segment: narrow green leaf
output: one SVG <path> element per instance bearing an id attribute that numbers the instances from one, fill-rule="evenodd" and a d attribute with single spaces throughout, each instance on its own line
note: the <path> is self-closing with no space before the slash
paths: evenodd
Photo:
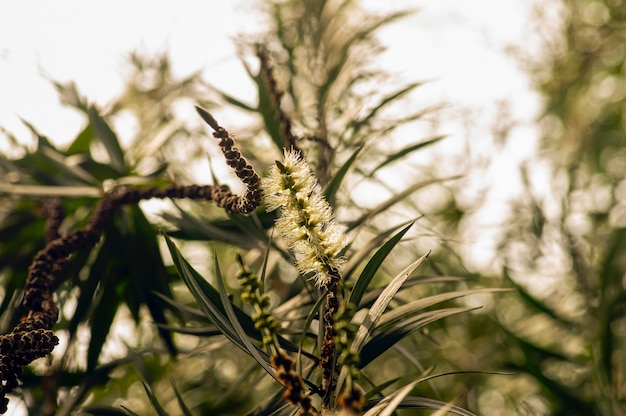
<path id="1" fill-rule="evenodd" d="M 579 325 L 561 316 L 554 310 L 550 308 L 543 302 L 534 297 L 527 290 L 512 279 L 509 274 L 507 269 L 505 267 L 502 275 L 513 287 L 521 299 L 529 306 L 546 315 L 561 324 L 569 328 L 579 331 Z"/>
<path id="2" fill-rule="evenodd" d="M 537 345 L 520 337 L 516 334 L 510 331 L 505 326 L 500 326 L 500 328 L 522 351 L 528 358 L 526 365 L 529 365 L 539 370 L 545 360 L 555 360 L 567 362 L 572 360 L 562 353 L 554 351 Z"/>
<path id="3" fill-rule="evenodd" d="M 157 413 L 158 416 L 169 416 L 168 414 L 162 406 L 154 395 L 151 390 L 145 382 L 141 382 L 147 395 L 150 401 L 150 402 Z"/>
<path id="4" fill-rule="evenodd" d="M 464 278 L 456 276 L 441 276 L 437 275 L 431 276 L 425 275 L 412 278 L 405 282 L 402 289 L 407 289 L 417 285 L 454 282 L 461 282 L 465 280 Z M 383 287 L 378 287 L 373 289 L 368 290 L 361 302 L 361 307 L 368 307 L 375 302 L 375 301 L 385 288 Z"/>
<path id="5" fill-rule="evenodd" d="M 376 172 L 385 166 L 394 162 L 416 151 L 436 143 L 448 136 L 438 136 L 431 139 L 407 146 L 396 152 L 388 156 L 370 172 L 368 176 L 372 176 Z"/>
<path id="6" fill-rule="evenodd" d="M 119 296 L 117 292 L 117 286 L 116 282 L 108 282 L 108 284 L 103 284 L 103 292 L 91 317 L 90 330 L 91 337 L 87 353 L 87 367 L 88 371 L 94 370 L 97 365 L 100 354 L 109 332 L 110 328 L 119 306 Z"/>
<path id="7" fill-rule="evenodd" d="M 247 349 L 237 334 L 225 313 L 224 308 L 219 295 L 213 288 L 208 289 L 210 286 L 206 280 L 200 275 L 189 265 L 173 242 L 168 236 L 164 234 L 171 256 L 178 271 L 194 297 L 207 316 L 228 339 L 244 351 L 248 353 Z"/>
<path id="8" fill-rule="evenodd" d="M 231 95 L 230 95 L 215 87 L 211 86 L 210 88 L 220 96 L 222 100 L 230 104 L 243 110 L 255 113 L 259 111 L 251 105 L 247 104 Z"/>
<path id="9" fill-rule="evenodd" d="M 215 326 L 181 327 L 177 327 L 173 326 L 158 324 L 158 327 L 166 331 L 200 337 L 212 337 L 222 335 L 222 332 L 218 330 Z"/>
<path id="10" fill-rule="evenodd" d="M 72 394 L 60 403 L 58 409 L 56 409 L 55 416 L 68 416 L 76 414 L 76 410 L 89 394 L 93 392 L 94 388 L 101 386 L 105 386 L 111 379 L 110 374 L 116 369 L 131 363 L 134 360 L 128 356 L 122 358 L 113 360 L 99 366 L 92 371 L 75 371 L 69 372 L 61 370 L 57 371 L 57 385 L 72 389 Z M 41 379 L 37 378 L 31 385 L 36 388 L 41 388 Z M 22 387 L 26 388 L 26 382 Z"/>
<path id="11" fill-rule="evenodd" d="M 126 415 L 131 416 L 140 416 L 140 415 L 129 409 L 124 406 L 121 406 L 121 407 L 126 413 Z"/>
<path id="12" fill-rule="evenodd" d="M 216 277 L 221 301 L 225 308 L 226 314 L 230 320 L 239 338 L 246 348 L 248 353 L 273 377 L 276 378 L 275 372 L 270 363 L 267 354 L 260 350 L 250 341 L 249 336 L 242 327 L 235 313 L 227 294 L 217 259 L 215 258 Z"/>
<path id="13" fill-rule="evenodd" d="M 397 233 L 383 245 L 380 248 L 372 257 L 357 280 L 354 287 L 350 293 L 349 302 L 358 307 L 361 300 L 374 276 L 387 256 L 415 222 L 412 222 Z"/>
<path id="14" fill-rule="evenodd" d="M 209 322 L 205 314 L 200 310 L 176 301 L 160 293 L 156 292 L 154 294 L 168 304 L 173 308 L 190 316 L 196 319 L 205 320 Z"/>
<path id="15" fill-rule="evenodd" d="M 78 297 L 76 308 L 68 325 L 68 329 L 71 339 L 75 336 L 79 324 L 85 320 L 88 315 L 89 310 L 93 307 L 93 300 L 99 284 L 106 281 L 105 277 L 108 269 L 109 260 L 113 254 L 111 248 L 106 239 L 98 251 L 95 259 L 89 269 L 89 274 L 87 278 L 84 282 L 80 282 L 80 294 Z"/>
<path id="16" fill-rule="evenodd" d="M 396 377 L 376 385 L 364 395 L 366 396 L 364 397 L 369 398 L 381 394 L 383 390 L 392 385 L 402 379 L 400 378 L 402 377 Z"/>
<path id="17" fill-rule="evenodd" d="M 523 372 L 528 374 L 534 378 L 547 391 L 554 397 L 554 401 L 563 409 L 563 414 L 591 415 L 595 414 L 595 407 L 593 403 L 589 402 L 583 397 L 581 397 L 580 392 L 557 381 L 552 378 L 545 375 L 541 369 L 541 362 L 537 366 L 538 361 L 527 355 L 526 359 L 531 358 L 529 361 L 521 365 L 509 363 L 508 367 L 517 372 Z"/>
<path id="18" fill-rule="evenodd" d="M 352 280 L 352 275 L 356 271 L 358 266 L 366 260 L 371 258 L 376 250 L 380 249 L 384 241 L 395 232 L 409 223 L 416 221 L 415 220 L 396 225 L 386 230 L 377 232 L 370 241 L 360 248 L 356 252 L 352 253 L 344 266 L 342 270 L 343 280 L 346 281 Z"/>
<path id="19" fill-rule="evenodd" d="M 328 98 L 331 94 L 330 92 L 336 84 L 335 82 L 342 72 L 351 55 L 346 47 L 339 59 L 337 59 L 335 64 L 326 71 L 326 76 L 323 83 L 320 86 L 318 90 L 318 102 L 317 106 L 319 115 L 324 113 L 324 109 L 328 107 Z"/>
<path id="20" fill-rule="evenodd" d="M 248 72 L 251 78 L 257 86 L 258 102 L 256 111 L 260 114 L 264 122 L 264 126 L 266 131 L 274 143 L 281 152 L 286 145 L 284 142 L 280 129 L 280 123 L 278 119 L 278 113 L 274 106 L 272 101 L 270 98 L 268 90 L 260 70 L 255 75 L 244 61 L 244 66 Z"/>
<path id="21" fill-rule="evenodd" d="M 188 133 L 185 129 L 185 124 L 182 120 L 172 119 L 162 125 L 148 137 L 133 141 L 132 145 L 126 152 L 130 155 L 129 159 L 140 161 L 159 153 L 164 148 L 176 138 L 187 135 Z"/>
<path id="22" fill-rule="evenodd" d="M 451 410 L 453 406 L 452 403 L 447 403 L 445 406 L 439 409 L 434 413 L 430 416 L 443 416 L 447 415 L 450 410 Z"/>
<path id="23" fill-rule="evenodd" d="M 162 213 L 161 215 L 166 221 L 170 222 L 191 238 L 200 239 L 206 239 L 210 241 L 219 241 L 234 245 L 243 249 L 252 249 L 258 247 L 258 242 L 252 239 L 238 230 L 230 221 L 216 221 L 205 220 L 189 214 L 186 210 L 177 207 L 178 211 L 178 215 L 174 215 L 169 213 Z"/>
<path id="24" fill-rule="evenodd" d="M 417 268 L 423 263 L 430 253 L 429 251 L 413 263 L 406 268 L 391 281 L 371 307 L 363 322 L 359 327 L 350 347 L 352 351 L 360 352 L 367 339 L 373 330 L 388 305 L 402 285 Z M 347 377 L 348 370 L 348 366 L 343 366 L 337 382 L 335 391 L 340 392 Z"/>
<path id="25" fill-rule="evenodd" d="M 260 244 L 266 245 L 268 241 L 267 235 L 258 217 L 254 213 L 251 215 L 228 214 L 230 221 L 238 227 L 241 232 L 243 242 L 246 241 L 254 248 L 258 248 Z"/>
<path id="26" fill-rule="evenodd" d="M 419 266 L 423 263 L 430 253 L 428 252 L 406 268 L 389 283 L 372 306 L 363 322 L 360 326 L 350 348 L 356 351 L 360 351 L 366 340 L 373 330 L 386 308 L 402 285 Z"/>
<path id="27" fill-rule="evenodd" d="M 391 416 L 395 411 L 402 401 L 410 392 L 415 386 L 418 382 L 412 382 L 391 394 L 383 399 L 377 404 L 365 413 L 364 416 Z"/>
<path id="28" fill-rule="evenodd" d="M 624 264 L 623 259 L 626 252 L 626 228 L 616 228 L 609 239 L 599 272 L 600 284 L 599 301 L 600 309 L 600 315 L 598 324 L 599 330 L 598 368 L 603 372 L 602 377 L 609 383 L 613 382 L 616 363 L 614 363 L 615 351 L 617 341 L 613 328 L 620 316 L 613 311 L 624 309 L 624 305 L 616 302 L 617 297 L 614 293 L 623 293 L 623 288 Z"/>
<path id="29" fill-rule="evenodd" d="M 356 228 L 369 219 L 374 217 L 383 212 L 397 203 L 398 203 L 417 191 L 423 188 L 431 185 L 461 178 L 460 174 L 453 176 L 443 178 L 431 179 L 415 183 L 403 191 L 391 197 L 377 206 L 367 211 L 367 212 L 357 219 L 348 223 L 348 231 Z"/>
<path id="30" fill-rule="evenodd" d="M 90 148 L 93 138 L 95 134 L 91 122 L 85 126 L 85 127 L 75 138 L 67 149 L 66 153 L 69 155 L 82 154 L 86 154 L 90 153 Z"/>
<path id="31" fill-rule="evenodd" d="M 218 291 L 214 288 L 187 262 L 171 239 L 167 234 L 163 234 L 176 268 L 178 272 L 183 279 L 198 302 L 201 308 L 212 323 L 233 342 L 243 350 L 247 352 L 245 345 L 239 338 L 234 328 L 226 314 L 225 308 L 222 302 Z M 262 337 L 259 331 L 254 328 L 254 324 L 250 316 L 236 306 L 231 305 L 235 312 L 238 322 L 243 328 L 245 333 L 259 342 Z M 278 340 L 281 346 L 291 352 L 297 352 L 299 347 L 283 337 L 278 336 Z"/>
<path id="32" fill-rule="evenodd" d="M 309 329 L 313 319 L 317 316 L 323 302 L 325 301 L 327 292 L 323 294 L 323 295 L 319 297 L 314 305 L 310 310 L 307 316 L 306 320 L 304 324 L 302 333 L 300 335 L 300 339 L 298 344 L 299 348 L 298 353 L 298 365 L 300 362 L 300 358 L 302 354 L 302 349 L 304 345 L 304 341 L 306 340 Z"/>
<path id="33" fill-rule="evenodd" d="M 401 97 L 405 95 L 423 84 L 422 82 L 416 82 L 408 85 L 396 91 L 385 97 L 373 108 L 363 117 L 359 119 L 352 122 L 351 126 L 355 134 L 364 126 L 368 124 L 377 114 L 380 111 L 389 104 L 394 102 Z"/>
<path id="34" fill-rule="evenodd" d="M 126 176 L 122 178 L 120 177 L 120 173 L 108 163 L 100 163 L 95 161 L 90 157 L 84 157 L 76 164 L 79 166 L 86 172 L 98 181 L 98 185 L 108 179 L 115 179 L 120 185 L 123 182 L 128 182 L 133 179 L 137 178 L 139 182 L 146 182 L 151 179 L 150 176 L 146 175 L 141 178 L 135 177 L 130 177 Z"/>
<path id="35" fill-rule="evenodd" d="M 353 153 L 350 157 L 339 169 L 332 177 L 332 178 L 327 185 L 324 193 L 327 200 L 330 205 L 333 206 L 335 205 L 337 193 L 345 176 L 356 159 L 358 155 L 363 148 L 363 146 L 359 146 Z"/>
<path id="36" fill-rule="evenodd" d="M 95 106 L 91 106 L 88 112 L 89 118 L 97 137 L 106 149 L 109 156 L 111 166 L 120 174 L 126 174 L 127 170 L 124 158 L 124 154 L 120 145 L 118 137 L 101 115 Z"/>
<path id="37" fill-rule="evenodd" d="M 96 179 L 88 172 L 78 165 L 73 163 L 69 163 L 67 156 L 53 148 L 43 147 L 34 155 L 39 159 L 39 163 L 45 163 L 49 169 L 51 169 L 56 176 L 57 182 L 62 185 L 80 185 L 87 184 L 96 186 L 100 186 L 100 182 Z"/>
<path id="38" fill-rule="evenodd" d="M 51 80 L 59 95 L 60 100 L 62 104 L 76 108 L 88 114 L 88 103 L 85 97 L 81 96 L 74 82 L 70 82 L 63 84 L 57 81 Z"/>
<path id="39" fill-rule="evenodd" d="M 359 368 L 363 368 L 374 360 L 407 335 L 431 323 L 449 316 L 470 311 L 476 309 L 472 307 L 465 307 L 461 308 L 450 308 L 426 312 L 419 315 L 405 319 L 385 330 L 377 334 L 362 347 L 360 357 Z"/>
<path id="40" fill-rule="evenodd" d="M 160 293 L 167 297 L 173 296 L 169 286 L 169 276 L 163 264 L 156 234 L 151 224 L 138 206 L 129 206 L 127 210 L 128 226 L 128 233 L 124 241 L 128 252 L 135 253 L 128 260 L 132 277 L 126 297 L 134 298 L 134 303 L 139 307 L 144 304 L 147 308 L 153 321 L 158 324 L 165 324 L 167 320 L 165 316 L 165 305 L 153 293 Z M 166 331 L 159 330 L 159 335 L 172 356 L 176 355 L 177 351 L 170 333 Z M 138 321 L 138 312 L 134 317 Z M 146 258 L 151 260 L 146 262 Z M 171 311 L 175 313 L 176 309 Z"/>
<path id="41" fill-rule="evenodd" d="M 118 409 L 120 408 L 109 406 L 88 406 L 80 408 L 80 414 L 91 416 L 128 416 L 128 412 Z"/>
<path id="42" fill-rule="evenodd" d="M 398 409 L 423 409 L 440 410 L 449 408 L 449 412 L 462 416 L 476 416 L 475 414 L 467 410 L 451 404 L 444 402 L 428 398 L 410 396 L 403 399 L 401 403 L 398 405 Z"/>
<path id="43" fill-rule="evenodd" d="M 416 300 L 410 302 L 385 313 L 381 318 L 377 326 L 378 329 L 383 329 L 400 321 L 415 313 L 433 305 L 461 297 L 469 296 L 475 294 L 484 294 L 489 293 L 511 291 L 510 289 L 502 288 L 480 288 L 478 289 L 463 290 L 439 294 Z"/>
<path id="44" fill-rule="evenodd" d="M 46 136 L 42 134 L 36 129 L 34 125 L 24 119 L 20 118 L 20 121 L 30 130 L 33 135 L 37 137 L 38 141 L 37 142 L 37 149 L 38 151 L 44 148 L 56 149 Z"/>
<path id="45" fill-rule="evenodd" d="M 180 409 L 181 407 L 182 415 L 185 416 L 193 416 L 192 412 L 190 410 L 185 403 L 180 393 L 172 380 L 171 384 L 177 399 Z"/>

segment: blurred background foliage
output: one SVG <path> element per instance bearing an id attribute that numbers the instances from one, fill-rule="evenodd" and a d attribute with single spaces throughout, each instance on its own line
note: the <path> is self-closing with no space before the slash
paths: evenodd
<path id="1" fill-rule="evenodd" d="M 515 204 L 510 225 L 501 243 L 500 255 L 505 267 L 503 276 L 519 291 L 514 304 L 504 306 L 499 315 L 515 353 L 506 360 L 513 368 L 529 375 L 541 389 L 542 400 L 555 415 L 616 415 L 625 412 L 626 316 L 625 214 L 626 74 L 624 40 L 626 36 L 626 4 L 621 1 L 592 1 L 570 0 L 563 2 L 563 22 L 561 31 L 546 38 L 546 59 L 535 63 L 529 68 L 545 98 L 545 108 L 540 120 L 543 136 L 538 157 L 522 168 L 527 190 Z"/>
<path id="2" fill-rule="evenodd" d="M 626 4 L 620 0 L 563 0 L 561 30 L 546 32 L 542 57 L 521 57 L 546 102 L 539 124 L 544 135 L 537 156 L 521 167 L 525 187 L 502 222 L 498 250 L 488 270 L 468 269 L 460 246 L 483 202 L 461 203 L 455 196 L 466 185 L 468 165 L 452 158 L 416 162 L 411 156 L 445 146 L 445 137 L 437 133 L 393 140 L 395 129 L 406 125 L 421 133 L 431 117 L 437 117 L 439 105 L 407 112 L 402 99 L 419 92 L 420 81 L 400 86 L 375 57 L 383 50 L 374 37 L 377 29 L 407 15 L 403 12 L 381 17 L 368 15 L 353 1 L 268 2 L 259 6 L 270 27 L 262 36 L 283 94 L 283 110 L 292 118 L 294 130 L 351 241 L 347 269 L 357 274 L 366 259 L 407 221 L 418 220 L 375 275 L 374 286 L 382 286 L 403 267 L 431 248 L 429 284 L 412 286 L 398 303 L 448 291 L 487 287 L 510 287 L 514 291 L 466 298 L 455 304 L 483 308 L 436 322 L 399 343 L 364 373 L 376 385 L 397 377 L 407 380 L 434 366 L 437 373 L 473 371 L 510 371 L 513 375 L 457 374 L 416 385 L 415 394 L 455 403 L 482 415 L 622 415 L 626 410 L 626 278 L 626 217 L 625 76 Z M 62 341 L 49 361 L 40 360 L 25 370 L 21 397 L 12 397 L 34 414 L 110 414 L 122 405 L 140 414 L 154 414 L 150 391 L 170 414 L 180 414 L 179 394 L 194 414 L 244 414 L 267 397 L 273 386 L 255 370 L 253 359 L 226 344 L 178 277 L 157 230 L 164 229 L 176 240 L 186 258 L 202 275 L 211 276 L 213 251 L 217 255 L 231 293 L 237 292 L 235 255 L 243 252 L 246 263 L 258 269 L 263 264 L 267 234 L 274 217 L 260 211 L 248 218 L 228 216 L 207 202 L 148 202 L 121 210 L 100 244 L 92 253 L 76 253 L 68 280 L 58 292 L 62 313 L 56 330 Z M 33 255 L 45 245 L 45 223 L 40 200 L 51 195 L 63 196 L 66 213 L 62 232 L 84 226 L 102 191 L 121 184 L 144 186 L 219 181 L 237 188 L 205 126 L 188 115 L 195 104 L 243 123 L 224 127 L 235 133 L 244 156 L 262 173 L 280 155 L 281 131 L 251 40 L 240 39 L 241 60 L 258 92 L 256 97 L 234 97 L 197 73 L 176 79 L 167 56 L 129 56 L 131 66 L 124 94 L 104 108 L 96 108 L 80 95 L 80 86 L 55 83 L 62 101 L 85 115 L 85 129 L 63 150 L 31 126 L 37 147 L 20 147 L 8 131 L 1 134 L 16 143 L 17 152 L 0 158 L 1 186 L 0 226 L 1 330 L 7 333 L 25 312 L 20 303 L 24 281 Z M 275 303 L 287 310 L 303 287 L 278 249 L 269 255 L 266 282 Z"/>

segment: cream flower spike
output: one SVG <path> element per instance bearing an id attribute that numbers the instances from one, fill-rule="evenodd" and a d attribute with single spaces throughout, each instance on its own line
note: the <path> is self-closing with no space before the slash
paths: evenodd
<path id="1" fill-rule="evenodd" d="M 296 266 L 301 274 L 313 273 L 316 285 L 326 288 L 333 278 L 338 279 L 338 267 L 344 262 L 339 254 L 346 245 L 345 237 L 334 221 L 332 209 L 322 194 L 320 187 L 311 169 L 298 152 L 285 150 L 283 163 L 278 162 L 270 169 L 268 177 L 262 179 L 265 203 L 269 212 L 280 208 L 280 215 L 275 224 L 276 230 L 296 256 L 297 261 Z"/>

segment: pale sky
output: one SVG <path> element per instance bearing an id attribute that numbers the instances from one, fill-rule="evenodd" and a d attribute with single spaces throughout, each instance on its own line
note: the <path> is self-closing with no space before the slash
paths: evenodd
<path id="1" fill-rule="evenodd" d="M 62 82 L 74 81 L 80 92 L 92 102 L 103 105 L 120 93 L 127 68 L 126 55 L 135 50 L 148 54 L 168 50 L 175 73 L 182 77 L 200 69 L 207 80 L 233 95 L 244 98 L 254 93 L 236 55 L 233 40 L 238 34 L 260 32 L 263 21 L 255 11 L 255 1 L 147 0 L 92 2 L 77 0 L 42 1 L 26 0 L 17 2 L 0 1 L 0 126 L 14 134 L 22 143 L 32 143 L 32 135 L 21 123 L 20 116 L 54 141 L 67 144 L 83 126 L 84 118 L 73 110 L 61 106 L 55 90 L 47 78 Z M 450 135 L 452 143 L 470 143 L 474 155 L 493 155 L 493 126 L 503 115 L 496 111 L 505 104 L 509 116 L 515 125 L 499 160 L 486 175 L 491 177 L 490 191 L 494 199 L 491 209 L 498 218 L 507 209 L 506 198 L 519 183 L 517 165 L 533 154 L 539 134 L 534 122 L 540 109 L 541 99 L 534 92 L 521 64 L 507 52 L 513 47 L 532 53 L 538 52 L 539 44 L 531 23 L 535 7 L 551 3 L 538 0 L 399 0 L 393 1 L 363 0 L 362 5 L 373 11 L 419 9 L 416 14 L 381 31 L 379 37 L 389 50 L 380 58 L 379 66 L 396 74 L 401 81 L 431 80 L 417 95 L 413 105 L 429 106 L 443 102 L 449 103 L 440 131 Z M 0 151 L 7 148 L 0 134 Z"/>
<path id="2" fill-rule="evenodd" d="M 168 49 L 175 69 L 181 76 L 202 68 L 209 79 L 219 80 L 222 89 L 237 93 L 243 73 L 235 54 L 232 38 L 243 31 L 252 34 L 261 22 L 253 7 L 254 1 L 237 0 L 230 2 L 187 0 L 172 2 L 149 0 L 94 2 L 63 0 L 52 2 L 27 0 L 18 2 L 0 2 L 0 125 L 21 136 L 27 132 L 19 123 L 19 117 L 26 119 L 54 139 L 62 141 L 69 131 L 76 131 L 80 122 L 70 111 L 60 109 L 56 93 L 44 76 L 60 81 L 75 81 L 81 92 L 94 102 L 105 104 L 119 93 L 123 84 L 125 56 L 134 49 L 149 53 Z M 513 113 L 522 116 L 534 105 L 525 79 L 514 61 L 505 56 L 504 50 L 509 44 L 533 47 L 529 22 L 534 0 L 442 0 L 434 1 L 416 0 L 392 1 L 364 0 L 365 7 L 372 10 L 420 9 L 416 15 L 381 31 L 381 38 L 389 49 L 381 65 L 410 79 L 433 79 L 429 101 L 445 98 L 457 105 L 477 108 L 498 100 L 511 100 Z"/>

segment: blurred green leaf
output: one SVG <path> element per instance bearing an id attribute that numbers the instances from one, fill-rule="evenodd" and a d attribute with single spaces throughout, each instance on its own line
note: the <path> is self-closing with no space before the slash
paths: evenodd
<path id="1" fill-rule="evenodd" d="M 181 303 L 174 300 L 160 293 L 156 292 L 154 294 L 165 302 L 170 305 L 170 307 L 179 311 L 178 317 L 181 317 L 183 313 L 192 317 L 197 320 L 198 319 L 208 322 L 210 321 L 207 318 L 205 313 L 198 309 Z"/>
<path id="2" fill-rule="evenodd" d="M 575 329 L 579 326 L 577 324 L 559 315 L 557 312 L 550 308 L 544 303 L 533 296 L 520 285 L 511 278 L 506 267 L 503 271 L 503 277 L 512 285 L 519 296 L 527 305 L 551 318 L 562 325 L 571 329 Z"/>
<path id="3" fill-rule="evenodd" d="M 379 170 L 387 165 L 395 162 L 407 156 L 418 150 L 422 149 L 426 147 L 434 144 L 447 137 L 448 136 L 437 136 L 437 137 L 421 142 L 407 146 L 392 154 L 387 156 L 384 160 L 371 170 L 368 176 L 372 176 Z"/>
<path id="4" fill-rule="evenodd" d="M 245 249 L 259 248 L 259 241 L 265 241 L 266 237 L 260 231 L 257 223 L 252 218 L 244 219 L 237 219 L 237 222 L 230 220 L 213 220 L 206 218 L 202 218 L 192 215 L 185 210 L 177 206 L 178 211 L 176 215 L 167 212 L 161 214 L 164 220 L 171 223 L 177 227 L 179 231 L 172 231 L 168 233 L 173 237 L 185 239 L 196 239 L 212 241 L 221 241 Z M 263 222 L 269 222 L 274 216 L 267 216 L 262 214 Z"/>
<path id="5" fill-rule="evenodd" d="M 220 96 L 222 100 L 234 106 L 243 110 L 256 113 L 258 112 L 258 108 L 255 108 L 251 105 L 247 104 L 231 95 L 230 95 L 215 87 L 211 86 L 210 88 Z"/>
<path id="6" fill-rule="evenodd" d="M 121 175 L 128 173 L 124 158 L 124 154 L 116 134 L 104 119 L 95 106 L 90 106 L 88 113 L 90 122 L 96 134 L 96 136 L 105 147 L 109 156 L 111 166 Z"/>
<path id="7" fill-rule="evenodd" d="M 172 382 L 172 387 L 176 396 L 180 409 L 181 407 L 182 415 L 185 416 L 193 416 L 192 413 L 185 403 L 182 396 L 176 387 L 173 381 Z"/>
<path id="8" fill-rule="evenodd" d="M 140 415 L 125 407 L 126 406 L 121 406 L 124 410 L 127 413 L 124 413 L 128 416 L 140 416 Z"/>
<path id="9" fill-rule="evenodd" d="M 455 180 L 462 177 L 457 175 L 455 176 L 426 180 L 415 183 L 407 188 L 403 191 L 389 198 L 365 213 L 355 220 L 347 222 L 348 231 L 349 230 L 355 229 L 368 220 L 375 217 L 386 210 L 405 199 L 417 191 L 423 188 L 435 184 Z"/>
<path id="10" fill-rule="evenodd" d="M 400 89 L 385 97 L 376 105 L 364 116 L 359 119 L 353 121 L 350 126 L 354 132 L 354 134 L 357 134 L 361 128 L 365 125 L 369 124 L 375 117 L 379 111 L 380 111 L 388 105 L 395 102 L 400 98 L 423 84 L 422 82 L 415 82 L 417 83 L 412 83 Z"/>
<path id="11" fill-rule="evenodd" d="M 64 197 L 77 197 L 98 198 L 102 196 L 102 190 L 96 187 L 76 186 L 53 186 L 0 184 L 0 193 L 15 195 L 37 197 L 49 197 L 53 196 Z"/>
<path id="12" fill-rule="evenodd" d="M 188 327 L 190 326 L 182 327 L 178 327 L 160 324 L 158 325 L 161 329 L 175 333 L 191 335 L 201 337 L 211 337 L 223 334 L 214 326 Z"/>
<path id="13" fill-rule="evenodd" d="M 75 82 L 69 82 L 65 84 L 51 80 L 52 83 L 55 87 L 59 95 L 62 104 L 70 106 L 78 109 L 87 114 L 89 105 L 86 99 L 80 95 L 76 86 Z"/>
<path id="14" fill-rule="evenodd" d="M 120 408 L 110 406 L 94 405 L 96 406 L 88 406 L 81 408 L 81 414 L 84 414 L 94 416 L 128 416 L 129 412 L 118 409 Z"/>
<path id="15" fill-rule="evenodd" d="M 258 98 L 258 105 L 257 110 L 260 114 L 264 122 L 265 129 L 276 146 L 281 152 L 286 145 L 283 140 L 280 130 L 280 124 L 278 120 L 278 113 L 274 107 L 261 73 L 254 75 L 253 80 L 257 84 Z"/>
<path id="16" fill-rule="evenodd" d="M 90 152 L 92 140 L 95 135 L 95 133 L 91 123 L 88 123 L 85 127 L 76 137 L 72 142 L 65 153 L 68 155 L 85 154 L 89 154 Z"/>
<path id="17" fill-rule="evenodd" d="M 408 317 L 413 314 L 431 306 L 444 302 L 462 297 L 469 296 L 476 294 L 483 294 L 510 291 L 509 289 L 495 288 L 477 288 L 479 289 L 459 290 L 452 292 L 438 294 L 415 300 L 400 306 L 383 314 L 376 328 L 385 330 L 388 326 L 396 324 L 405 324 Z"/>
<path id="18" fill-rule="evenodd" d="M 350 157 L 339 169 L 332 177 L 326 186 L 324 193 L 327 200 L 330 205 L 335 206 L 337 193 L 345 177 L 349 170 L 352 166 L 363 147 L 361 146 L 354 151 Z"/>
<path id="19" fill-rule="evenodd" d="M 132 252 L 133 256 L 128 259 L 131 275 L 131 279 L 127 293 L 127 303 L 131 308 L 133 304 L 137 305 L 133 313 L 136 323 L 140 320 L 138 308 L 141 304 L 146 305 L 154 322 L 160 324 L 166 324 L 165 309 L 163 304 L 154 294 L 159 293 L 167 297 L 172 297 L 169 282 L 169 276 L 163 265 L 156 233 L 140 208 L 136 206 L 129 206 L 127 210 L 128 214 L 128 234 L 124 242 L 127 252 Z M 159 334 L 172 355 L 176 355 L 176 348 L 170 333 L 159 329 Z M 135 301 L 129 301 L 131 296 Z"/>
<path id="20" fill-rule="evenodd" d="M 168 414 L 159 402 L 152 392 L 151 388 L 144 382 L 142 382 L 142 384 L 152 406 L 156 412 L 158 416 L 169 416 Z"/>
<path id="21" fill-rule="evenodd" d="M 88 270 L 88 277 L 84 280 L 79 280 L 76 285 L 81 289 L 77 299 L 76 308 L 69 321 L 67 329 L 69 333 L 70 339 L 74 339 L 79 325 L 88 318 L 88 315 L 94 306 L 94 302 L 96 298 L 96 292 L 101 282 L 105 282 L 109 279 L 106 278 L 108 270 L 109 261 L 113 256 L 112 248 L 110 244 L 106 244 L 106 239 L 103 245 L 97 250 L 97 254 Z M 85 257 L 84 261 L 88 260 Z"/>
<path id="22" fill-rule="evenodd" d="M 88 371 L 93 371 L 98 363 L 99 357 L 110 330 L 114 318 L 120 304 L 120 291 L 121 287 L 118 281 L 112 279 L 111 276 L 116 276 L 117 268 L 118 265 L 116 260 L 107 257 L 107 264 L 105 268 L 105 273 L 100 283 L 102 291 L 100 295 L 90 318 L 90 332 L 91 336 L 87 352 L 87 367 Z"/>

